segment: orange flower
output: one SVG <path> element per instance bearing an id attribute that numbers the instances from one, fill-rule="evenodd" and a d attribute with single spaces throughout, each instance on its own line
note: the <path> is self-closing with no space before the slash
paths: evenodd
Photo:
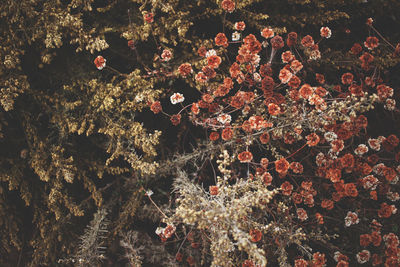
<path id="1" fill-rule="evenodd" d="M 360 235 L 360 246 L 367 247 L 371 242 L 371 236 L 368 234 L 362 234 L 364 235 Z"/>
<path id="2" fill-rule="evenodd" d="M 312 47 L 314 45 L 314 41 L 312 37 L 309 35 L 305 36 L 301 41 L 301 44 L 305 47 Z"/>
<path id="3" fill-rule="evenodd" d="M 280 114 L 280 107 L 274 103 L 270 103 L 269 105 L 268 103 L 268 112 L 273 116 L 275 116 Z"/>
<path id="4" fill-rule="evenodd" d="M 238 156 L 239 161 L 242 163 L 251 162 L 251 161 L 253 158 L 253 157 L 252 153 L 248 151 L 243 151 L 245 152 L 241 152 Z"/>
<path id="5" fill-rule="evenodd" d="M 263 144 L 267 144 L 269 142 L 270 138 L 270 136 L 268 132 L 263 132 L 260 136 L 259 138 L 261 143 Z"/>
<path id="6" fill-rule="evenodd" d="M 224 141 L 227 141 L 231 139 L 233 135 L 233 132 L 231 128 L 226 128 L 224 129 L 223 130 L 221 136 Z"/>
<path id="7" fill-rule="evenodd" d="M 378 38 L 374 37 L 370 37 L 372 36 L 368 37 L 367 38 L 365 42 L 364 41 L 364 46 L 370 50 L 372 50 L 377 47 L 378 47 L 379 43 L 379 42 Z"/>
<path id="8" fill-rule="evenodd" d="M 290 182 L 286 181 L 281 185 L 282 193 L 283 195 L 290 196 L 292 192 L 293 188 L 293 186 Z"/>
<path id="9" fill-rule="evenodd" d="M 211 132 L 209 137 L 211 141 L 215 141 L 219 139 L 219 133 L 217 132 Z"/>
<path id="10" fill-rule="evenodd" d="M 250 230 L 251 240 L 253 242 L 257 242 L 261 240 L 262 236 L 262 232 L 256 229 L 252 229 Z"/>
<path id="11" fill-rule="evenodd" d="M 212 68 L 218 68 L 222 61 L 220 57 L 216 55 L 212 55 L 207 58 L 207 60 L 208 66 Z"/>
<path id="12" fill-rule="evenodd" d="M 345 185 L 345 193 L 347 196 L 356 197 L 358 194 L 358 192 L 355 184 L 353 183 L 348 183 L 346 184 Z"/>
<path id="13" fill-rule="evenodd" d="M 162 107 L 159 101 L 156 101 L 152 103 L 150 108 L 153 113 L 156 114 L 162 111 Z"/>
<path id="14" fill-rule="evenodd" d="M 218 195 L 219 191 L 217 190 L 219 190 L 218 186 L 209 186 L 209 189 L 210 195 Z"/>
<path id="15" fill-rule="evenodd" d="M 181 116 L 180 114 L 175 114 L 171 116 L 170 120 L 173 125 L 176 126 L 179 124 L 180 124 Z"/>
<path id="16" fill-rule="evenodd" d="M 180 65 L 178 69 L 179 73 L 184 77 L 185 77 L 191 73 L 193 72 L 193 70 L 190 63 L 184 63 Z"/>
<path id="17" fill-rule="evenodd" d="M 333 201 L 328 199 L 324 199 L 323 201 L 322 199 L 321 206 L 321 207 L 326 209 L 329 210 L 333 209 L 334 205 L 334 202 Z"/>
<path id="18" fill-rule="evenodd" d="M 146 12 L 143 16 L 144 20 L 148 23 L 152 23 L 154 21 L 154 17 L 153 13 L 149 12 Z"/>
<path id="19" fill-rule="evenodd" d="M 308 146 L 315 146 L 319 143 L 320 139 L 318 135 L 316 133 L 312 133 L 306 136 Z"/>
<path id="20" fill-rule="evenodd" d="M 322 215 L 321 214 L 317 212 L 315 215 L 317 220 L 318 224 L 324 224 L 324 220 Z"/>
<path id="21" fill-rule="evenodd" d="M 102 56 L 98 56 L 94 61 L 95 66 L 100 70 L 102 70 L 106 65 L 106 58 L 105 60 Z"/>
<path id="22" fill-rule="evenodd" d="M 261 32 L 261 36 L 267 39 L 270 38 L 272 38 L 274 36 L 274 32 L 272 28 L 268 27 L 265 27 Z"/>
<path id="23" fill-rule="evenodd" d="M 215 38 L 215 42 L 217 46 L 221 46 L 228 47 L 228 40 L 224 33 L 218 33 Z"/>
<path id="24" fill-rule="evenodd" d="M 223 9 L 228 12 L 231 13 L 234 11 L 235 7 L 235 2 L 231 0 L 223 0 L 221 4 L 222 9 Z"/>
<path id="25" fill-rule="evenodd" d="M 272 175 L 268 172 L 264 172 L 262 176 L 263 181 L 266 186 L 272 185 L 271 184 L 273 178 Z"/>
<path id="26" fill-rule="evenodd" d="M 269 164 L 269 160 L 266 158 L 262 158 L 260 162 L 261 166 L 265 169 L 267 169 Z"/>
<path id="27" fill-rule="evenodd" d="M 281 158 L 280 160 L 275 161 L 275 167 L 276 171 L 280 174 L 283 174 L 287 172 L 289 168 L 290 164 L 289 163 L 285 158 Z"/>
<path id="28" fill-rule="evenodd" d="M 308 84 L 304 84 L 304 86 L 303 84 L 299 90 L 299 93 L 302 98 L 304 99 L 308 99 L 312 95 L 313 91 L 312 87 Z"/>

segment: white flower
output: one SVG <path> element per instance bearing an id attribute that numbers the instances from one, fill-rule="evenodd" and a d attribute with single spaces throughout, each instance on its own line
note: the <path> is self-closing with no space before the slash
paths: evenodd
<path id="1" fill-rule="evenodd" d="M 232 33 L 232 41 L 236 41 L 240 40 L 241 34 L 238 32 L 236 31 Z"/>
<path id="2" fill-rule="evenodd" d="M 166 61 L 165 62 L 169 61 L 172 57 L 172 52 L 168 49 L 164 49 L 161 55 L 162 61 Z"/>
<path id="3" fill-rule="evenodd" d="M 175 105 L 175 104 L 183 102 L 184 100 L 185 99 L 183 95 L 179 93 L 174 93 L 170 98 L 171 103 Z"/>
<path id="4" fill-rule="evenodd" d="M 146 196 L 151 197 L 152 194 L 153 196 L 153 191 L 151 190 L 147 190 L 145 194 Z"/>
<path id="5" fill-rule="evenodd" d="M 337 139 L 337 135 L 333 132 L 327 132 L 324 134 L 324 138 L 329 142 L 331 142 Z"/>
<path id="6" fill-rule="evenodd" d="M 219 115 L 217 119 L 219 123 L 220 122 L 222 124 L 226 124 L 231 122 L 231 116 L 228 114 L 223 114 Z"/>
<path id="7" fill-rule="evenodd" d="M 207 51 L 205 57 L 206 55 L 206 59 L 207 58 L 211 56 L 217 55 L 216 51 L 213 49 Z"/>

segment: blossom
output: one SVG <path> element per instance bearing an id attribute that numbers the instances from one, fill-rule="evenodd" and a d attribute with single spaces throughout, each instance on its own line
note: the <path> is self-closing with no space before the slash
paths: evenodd
<path id="1" fill-rule="evenodd" d="M 261 32 L 261 36 L 267 39 L 270 38 L 272 38 L 274 36 L 274 32 L 272 28 L 268 27 L 265 27 Z"/>
<path id="2" fill-rule="evenodd" d="M 354 43 L 351 49 L 350 48 L 350 52 L 354 55 L 358 55 L 362 50 L 362 46 L 358 43 Z"/>
<path id="3" fill-rule="evenodd" d="M 156 114 L 162 111 L 162 107 L 160 102 L 158 101 L 156 101 L 152 103 L 150 108 L 153 113 Z"/>
<path id="4" fill-rule="evenodd" d="M 235 7 L 235 2 L 231 0 L 223 0 L 221 4 L 222 9 L 223 9 L 228 12 L 231 13 L 234 11 Z"/>
<path id="5" fill-rule="evenodd" d="M 359 223 L 359 219 L 357 213 L 349 211 L 348 210 L 347 216 L 345 218 L 345 226 L 348 227 L 354 224 L 358 224 Z"/>
<path id="6" fill-rule="evenodd" d="M 98 56 L 94 61 L 95 66 L 100 70 L 102 70 L 106 65 L 106 59 L 101 56 Z"/>
<path id="7" fill-rule="evenodd" d="M 314 46 L 314 41 L 312 37 L 313 36 L 308 35 L 302 38 L 304 39 L 301 40 L 301 44 L 305 47 L 309 47 L 309 48 L 313 46 Z"/>
<path id="8" fill-rule="evenodd" d="M 173 125 L 176 126 L 180 123 L 181 117 L 181 115 L 179 114 L 175 114 L 171 116 L 170 120 Z"/>
<path id="9" fill-rule="evenodd" d="M 318 224 L 324 224 L 324 220 L 323 216 L 319 213 L 318 212 L 316 213 L 315 214 L 317 221 Z"/>
<path id="10" fill-rule="evenodd" d="M 195 78 L 197 82 L 204 83 L 208 81 L 208 77 L 202 72 L 200 72 L 196 74 Z"/>
<path id="11" fill-rule="evenodd" d="M 315 146 L 319 143 L 320 139 L 318 135 L 316 133 L 312 133 L 306 136 L 308 146 Z"/>
<path id="12" fill-rule="evenodd" d="M 369 261 L 371 255 L 369 251 L 367 250 L 362 250 L 362 251 L 356 254 L 357 261 L 361 264 L 363 264 Z"/>
<path id="13" fill-rule="evenodd" d="M 326 27 L 321 27 L 320 32 L 321 37 L 328 38 L 332 37 L 331 36 L 331 32 L 330 28 Z"/>
<path id="14" fill-rule="evenodd" d="M 134 40 L 129 40 L 127 43 L 128 47 L 133 50 L 135 49 L 135 44 Z"/>
<path id="15" fill-rule="evenodd" d="M 216 55 L 212 55 L 208 57 L 207 58 L 207 62 L 209 67 L 214 68 L 218 68 L 221 62 L 222 61 L 220 57 Z"/>
<path id="16" fill-rule="evenodd" d="M 312 50 L 310 54 L 310 60 L 316 60 L 321 58 L 321 54 L 319 50 Z"/>
<path id="17" fill-rule="evenodd" d="M 145 12 L 143 15 L 144 20 L 148 23 L 152 23 L 154 21 L 154 17 L 153 13 L 149 12 Z"/>
<path id="18" fill-rule="evenodd" d="M 325 79 L 324 75 L 317 73 L 316 74 L 316 81 L 321 84 L 324 84 L 325 83 Z"/>
<path id="19" fill-rule="evenodd" d="M 218 122 L 220 122 L 222 124 L 229 124 L 231 121 L 231 116 L 228 114 L 220 114 L 217 118 Z"/>
<path id="20" fill-rule="evenodd" d="M 384 202 L 385 203 L 381 203 L 381 207 L 379 211 L 378 209 L 378 216 L 381 218 L 389 218 L 391 215 L 396 213 L 397 211 L 395 205 L 388 205 L 388 204 Z"/>
<path id="21" fill-rule="evenodd" d="M 184 100 L 185 99 L 183 95 L 179 93 L 174 93 L 170 98 L 171 103 L 175 105 L 175 104 L 183 102 Z"/>
<path id="22" fill-rule="evenodd" d="M 215 141 L 219 139 L 219 133 L 217 132 L 211 132 L 209 137 L 211 141 Z"/>
<path id="23" fill-rule="evenodd" d="M 313 88 L 308 84 L 303 84 L 299 90 L 299 92 L 300 96 L 304 99 L 306 99 L 310 98 L 313 92 Z"/>
<path id="24" fill-rule="evenodd" d="M 242 31 L 244 30 L 246 26 L 245 22 L 241 21 L 240 22 L 236 22 L 234 25 L 235 30 Z"/>
<path id="25" fill-rule="evenodd" d="M 221 46 L 228 47 L 228 40 L 224 33 L 218 33 L 215 38 L 215 42 L 217 46 Z"/>
<path id="26" fill-rule="evenodd" d="M 261 240 L 262 236 L 262 232 L 259 230 L 255 229 L 251 229 L 249 233 L 251 237 L 250 241 L 251 240 L 253 242 L 257 242 Z"/>
<path id="27" fill-rule="evenodd" d="M 327 199 L 323 199 L 321 203 L 321 207 L 325 209 L 329 210 L 333 209 L 334 206 L 334 202 L 331 200 Z"/>
<path id="28" fill-rule="evenodd" d="M 283 84 L 284 84 L 288 83 L 291 78 L 292 78 L 293 74 L 287 69 L 286 68 L 282 68 L 280 71 L 279 76 L 279 78 Z"/>
<path id="29" fill-rule="evenodd" d="M 378 38 L 371 36 L 369 38 L 368 36 L 365 42 L 364 41 L 364 46 L 370 50 L 372 50 L 377 47 L 378 47 L 379 43 L 379 42 Z"/>
<path id="30" fill-rule="evenodd" d="M 207 58 L 211 56 L 216 56 L 217 54 L 215 50 L 213 49 L 209 49 L 211 50 L 206 51 L 205 56 Z"/>
<path id="31" fill-rule="evenodd" d="M 190 63 L 184 63 L 179 66 L 178 70 L 181 76 L 185 77 L 191 73 L 193 72 L 193 71 L 192 67 Z"/>
<path id="32" fill-rule="evenodd" d="M 209 189 L 210 195 L 218 195 L 219 191 L 219 187 L 217 186 L 209 186 Z"/>
<path id="33" fill-rule="evenodd" d="M 306 211 L 302 208 L 298 208 L 296 211 L 297 215 L 299 219 L 299 220 L 304 221 L 308 219 L 308 216 Z"/>
<path id="34" fill-rule="evenodd" d="M 232 129 L 230 128 L 226 128 L 222 130 L 221 137 L 224 141 L 228 141 L 228 140 L 232 139 L 233 133 Z"/>
<path id="35" fill-rule="evenodd" d="M 297 60 L 293 60 L 290 64 L 290 66 L 291 70 L 295 73 L 299 72 L 303 67 L 302 63 L 301 62 Z"/>
<path id="36" fill-rule="evenodd" d="M 235 41 L 233 42 L 240 40 L 241 34 L 238 32 L 236 31 L 232 33 L 232 41 Z"/>
<path id="37" fill-rule="evenodd" d="M 283 195 L 290 196 L 292 192 L 293 188 L 293 186 L 290 182 L 286 181 L 281 185 L 282 193 Z"/>
<path id="38" fill-rule="evenodd" d="M 297 174 L 302 173 L 303 173 L 303 165 L 301 163 L 297 162 L 292 162 L 290 165 L 290 170 L 291 168 L 293 172 Z"/>
<path id="39" fill-rule="evenodd" d="M 295 32 L 291 32 L 287 35 L 287 39 L 286 42 L 289 47 L 294 46 L 297 42 L 297 33 Z"/>
<path id="40" fill-rule="evenodd" d="M 276 161 L 275 162 L 275 170 L 280 174 L 286 173 L 288 170 L 290 165 L 288 161 L 284 158 L 282 158 Z"/>
<path id="41" fill-rule="evenodd" d="M 354 151 L 355 154 L 361 156 L 366 153 L 368 152 L 368 147 L 364 144 L 360 144 Z"/>
<path id="42" fill-rule="evenodd" d="M 253 157 L 252 153 L 248 151 L 245 151 L 238 154 L 238 158 L 241 163 L 243 163 L 252 162 L 250 161 L 254 158 Z"/>
<path id="43" fill-rule="evenodd" d="M 291 51 L 286 51 L 282 53 L 281 58 L 283 63 L 288 63 L 294 60 L 295 58 L 295 57 Z"/>
<path id="44" fill-rule="evenodd" d="M 266 186 L 272 185 L 271 184 L 271 183 L 273 179 L 272 175 L 268 172 L 264 172 L 261 178 L 262 178 L 263 181 Z"/>
<path id="45" fill-rule="evenodd" d="M 271 42 L 271 45 L 273 49 L 279 49 L 283 47 L 284 46 L 284 42 L 281 36 L 277 35 L 278 36 L 273 37 L 270 42 Z"/>
<path id="46" fill-rule="evenodd" d="M 312 262 L 314 265 L 315 266 L 325 266 L 326 263 L 325 254 L 318 252 L 317 252 L 313 254 L 313 258 Z"/>
<path id="47" fill-rule="evenodd" d="M 168 49 L 164 49 L 161 55 L 161 57 L 162 61 L 166 61 L 165 62 L 169 61 L 172 57 L 172 52 Z"/>
<path id="48" fill-rule="evenodd" d="M 275 116 L 280 114 L 280 107 L 274 103 L 270 103 L 269 105 L 268 103 L 268 112 L 273 116 Z"/>

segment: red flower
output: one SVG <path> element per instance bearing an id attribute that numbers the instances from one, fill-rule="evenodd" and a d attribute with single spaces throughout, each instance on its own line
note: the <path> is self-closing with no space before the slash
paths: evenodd
<path id="1" fill-rule="evenodd" d="M 219 191 L 219 187 L 217 186 L 209 186 L 209 189 L 210 195 L 218 195 Z"/>
<path id="2" fill-rule="evenodd" d="M 244 30 L 246 25 L 245 24 L 243 21 L 239 21 L 241 22 L 236 22 L 234 25 L 235 30 L 242 31 Z"/>
<path id="3" fill-rule="evenodd" d="M 199 114 L 200 110 L 199 108 L 199 104 L 195 103 L 193 103 L 193 106 L 192 104 L 191 109 L 192 113 L 196 115 Z"/>
<path id="4" fill-rule="evenodd" d="M 287 39 L 286 42 L 289 47 L 294 46 L 297 42 L 297 33 L 295 32 L 291 32 L 287 35 Z"/>
<path id="5" fill-rule="evenodd" d="M 228 12 L 231 13 L 234 11 L 235 7 L 235 2 L 230 0 L 223 0 L 221 4 L 222 9 L 223 9 Z"/>
<path id="6" fill-rule="evenodd" d="M 185 77 L 191 73 L 193 72 L 193 71 L 192 67 L 190 63 L 184 63 L 179 66 L 178 70 L 181 76 Z"/>
<path id="7" fill-rule="evenodd" d="M 211 141 L 215 141 L 219 139 L 219 133 L 217 132 L 211 132 L 210 136 L 209 137 Z"/>
<path id="8" fill-rule="evenodd" d="M 301 163 L 297 162 L 292 162 L 290 165 L 290 167 L 294 173 L 298 174 L 303 173 L 303 165 Z"/>
<path id="9" fill-rule="evenodd" d="M 145 12 L 147 13 L 144 13 L 143 17 L 146 22 L 148 23 L 152 23 L 154 21 L 154 17 L 153 13 L 149 12 Z"/>
<path id="10" fill-rule="evenodd" d="M 313 258 L 312 263 L 316 266 L 321 266 L 321 267 L 325 265 L 326 263 L 325 254 L 318 252 L 317 252 L 313 254 Z"/>
<path id="11" fill-rule="evenodd" d="M 238 156 L 239 161 L 242 163 L 251 162 L 251 161 L 253 158 L 253 157 L 252 153 L 248 151 L 243 151 L 245 152 L 241 152 Z"/>
<path id="12" fill-rule="evenodd" d="M 262 176 L 263 181 L 266 186 L 272 185 L 271 184 L 273 178 L 272 175 L 268 172 L 264 172 Z"/>
<path id="13" fill-rule="evenodd" d="M 385 202 L 381 204 L 381 207 L 379 211 L 378 212 L 378 216 L 381 218 L 389 218 L 392 214 L 396 213 L 397 210 L 394 205 L 389 205 Z"/>
<path id="14" fill-rule="evenodd" d="M 316 81 L 321 84 L 325 83 L 325 79 L 324 75 L 316 73 Z"/>
<path id="15" fill-rule="evenodd" d="M 272 48 L 277 50 L 283 47 L 284 46 L 284 42 L 281 36 L 278 35 L 274 37 L 271 40 L 271 44 Z"/>
<path id="16" fill-rule="evenodd" d="M 183 258 L 183 254 L 179 252 L 179 253 L 176 254 L 175 259 L 179 262 L 181 262 Z"/>
<path id="17" fill-rule="evenodd" d="M 287 172 L 289 168 L 290 164 L 289 163 L 285 158 L 281 158 L 280 160 L 275 161 L 275 167 L 276 171 L 280 174 L 283 174 Z"/>
<path id="18" fill-rule="evenodd" d="M 218 68 L 222 61 L 220 57 L 216 55 L 211 55 L 213 56 L 209 56 L 207 59 L 208 66 L 212 68 Z"/>
<path id="19" fill-rule="evenodd" d="M 353 183 L 349 183 L 345 184 L 345 194 L 348 196 L 352 197 L 356 197 L 358 194 L 358 192 L 355 184 Z"/>
<path id="20" fill-rule="evenodd" d="M 201 57 L 205 57 L 207 52 L 207 51 L 206 47 L 202 46 L 197 50 L 198 55 Z"/>
<path id="21" fill-rule="evenodd" d="M 216 37 L 215 38 L 215 42 L 217 46 L 221 46 L 228 47 L 228 40 L 224 33 L 218 33 Z"/>
<path id="22" fill-rule="evenodd" d="M 355 55 L 358 55 L 362 50 L 362 46 L 358 43 L 354 43 L 354 44 L 351 49 L 350 52 Z"/>
<path id="23" fill-rule="evenodd" d="M 301 44 L 305 47 L 310 47 L 314 46 L 314 41 L 312 37 L 313 36 L 308 35 L 306 36 L 301 40 Z"/>
<path id="24" fill-rule="evenodd" d="M 308 146 L 315 146 L 319 143 L 320 139 L 318 135 L 316 133 L 312 133 L 306 136 Z"/>
<path id="25" fill-rule="evenodd" d="M 354 78 L 353 74 L 349 73 L 344 73 L 341 78 L 341 80 L 343 84 L 347 84 L 349 85 L 353 82 L 353 78 Z"/>
<path id="26" fill-rule="evenodd" d="M 179 124 L 180 124 L 181 116 L 180 114 L 175 114 L 171 116 L 170 120 L 173 125 L 176 126 Z"/>
<path id="27" fill-rule="evenodd" d="M 373 231 L 370 236 L 371 236 L 371 241 L 373 244 L 373 245 L 377 247 L 380 246 L 382 239 L 382 238 L 379 232 L 377 231 Z"/>
<path id="28" fill-rule="evenodd" d="M 326 209 L 329 210 L 333 209 L 334 205 L 334 202 L 333 201 L 328 199 L 324 199 L 323 201 L 322 199 L 321 206 L 321 207 Z"/>
<path id="29" fill-rule="evenodd" d="M 297 267 L 307 267 L 309 266 L 307 261 L 301 258 L 302 259 L 296 259 L 294 263 L 294 266 Z"/>
<path id="30" fill-rule="evenodd" d="M 228 140 L 232 139 L 233 133 L 233 132 L 231 128 L 226 128 L 222 130 L 222 132 L 221 136 L 224 141 L 228 141 Z"/>
<path id="31" fill-rule="evenodd" d="M 324 224 L 324 220 L 322 215 L 321 214 L 317 212 L 315 215 L 317 220 L 317 223 L 320 224 Z"/>
<path id="32" fill-rule="evenodd" d="M 262 232 L 256 229 L 252 229 L 250 230 L 251 240 L 253 242 L 257 242 L 261 240 L 262 236 Z"/>
<path id="33" fill-rule="evenodd" d="M 290 196 L 292 192 L 293 188 L 293 186 L 290 182 L 286 181 L 281 185 L 282 193 L 283 195 Z"/>
<path id="34" fill-rule="evenodd" d="M 261 36 L 267 39 L 270 38 L 272 38 L 274 36 L 274 32 L 272 28 L 268 27 L 265 27 L 261 32 Z"/>
<path id="35" fill-rule="evenodd" d="M 320 32 L 321 37 L 328 38 L 332 37 L 331 36 L 331 30 L 327 27 L 321 27 Z"/>
<path id="36" fill-rule="evenodd" d="M 291 70 L 295 73 L 299 72 L 303 67 L 302 63 L 301 62 L 297 60 L 293 60 L 290 64 L 290 66 Z"/>
<path id="37" fill-rule="evenodd" d="M 313 91 L 312 87 L 308 84 L 304 84 L 304 86 L 303 84 L 299 90 L 299 93 L 302 98 L 304 99 L 308 99 L 312 95 Z"/>
<path id="38" fill-rule="evenodd" d="M 272 116 L 276 116 L 280 114 L 280 107 L 274 103 L 270 103 L 269 105 L 268 103 L 268 111 Z"/>
<path id="39" fill-rule="evenodd" d="M 370 50 L 374 49 L 374 48 L 378 47 L 379 43 L 379 42 L 378 38 L 374 37 L 367 37 L 366 41 L 364 42 L 364 46 Z"/>
<path id="40" fill-rule="evenodd" d="M 293 75 L 291 71 L 285 68 L 282 68 L 280 71 L 279 76 L 279 80 L 280 78 L 281 82 L 285 84 L 289 82 Z"/>
<path id="41" fill-rule="evenodd" d="M 308 216 L 306 211 L 302 208 L 298 208 L 296 211 L 297 215 L 299 219 L 299 220 L 304 221 L 308 219 Z"/>
<path id="42" fill-rule="evenodd" d="M 133 40 L 129 40 L 128 43 L 127 42 L 129 48 L 133 50 L 135 49 L 135 44 Z"/>
<path id="43" fill-rule="evenodd" d="M 367 247 L 371 242 L 371 236 L 368 234 L 362 234 L 364 235 L 360 235 L 360 246 Z"/>
<path id="44" fill-rule="evenodd" d="M 102 70 L 106 65 L 106 58 L 105 60 L 102 56 L 98 56 L 94 61 L 95 66 L 100 70 Z"/>
<path id="45" fill-rule="evenodd" d="M 162 111 L 162 107 L 159 101 L 156 101 L 152 103 L 150 108 L 154 114 L 156 114 Z"/>

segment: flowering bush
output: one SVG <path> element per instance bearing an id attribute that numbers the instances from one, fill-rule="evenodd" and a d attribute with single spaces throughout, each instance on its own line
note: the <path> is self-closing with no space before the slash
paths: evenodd
<path id="1" fill-rule="evenodd" d="M 1 32 L 4 36 L 0 53 L 0 140 L 3 147 L 0 168 L 0 215 L 0 237 L 5 241 L 0 244 L 0 266 L 44 266 L 58 264 L 85 266 L 113 265 L 151 266 L 399 266 L 398 212 L 400 163 L 397 68 L 400 61 L 400 34 L 390 29 L 398 27 L 400 2 L 396 0 L 358 1 L 287 0 L 149 1 L 143 0 L 123 1 L 36 1 L 23 0 L 0 3 Z"/>

